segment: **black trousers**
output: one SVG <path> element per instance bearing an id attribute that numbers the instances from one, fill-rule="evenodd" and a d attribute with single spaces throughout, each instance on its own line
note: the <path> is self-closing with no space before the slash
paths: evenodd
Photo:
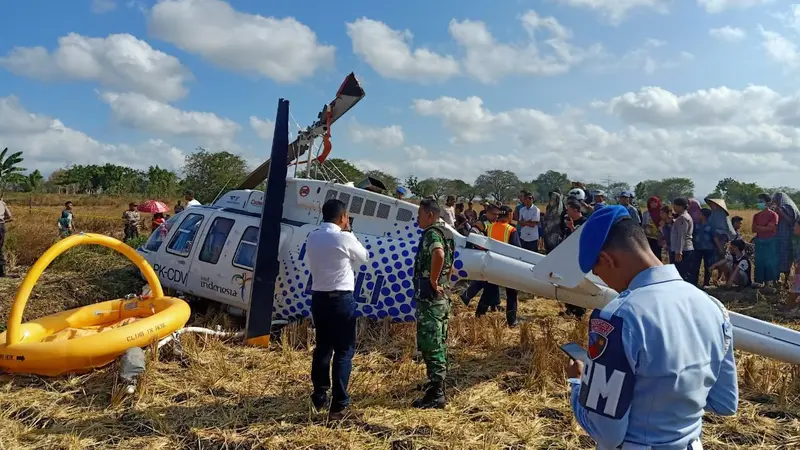
<path id="1" fill-rule="evenodd" d="M 693 255 L 694 262 L 693 262 L 691 282 L 697 282 L 697 286 L 708 286 L 710 283 L 711 272 L 710 267 L 713 265 L 716 252 L 713 248 L 706 250 L 694 250 Z M 702 266 L 704 270 L 703 282 L 699 285 L 699 273 Z"/>
<path id="2" fill-rule="evenodd" d="M 496 306 L 500 304 L 500 286 L 486 282 L 485 281 L 483 287 L 483 292 L 476 310 L 476 316 L 481 316 L 485 314 L 491 306 Z M 518 297 L 518 291 L 510 288 L 505 288 L 507 300 L 506 305 L 506 316 L 508 325 L 514 325 L 517 319 Z"/>
<path id="3" fill-rule="evenodd" d="M 537 252 L 538 250 L 538 241 L 528 241 L 520 240 L 521 247 L 525 249 L 530 251 Z"/>
<path id="4" fill-rule="evenodd" d="M 659 260 L 662 260 L 662 249 L 658 240 L 654 239 L 648 238 L 648 242 L 651 250 L 654 254 Z"/>
<path id="5" fill-rule="evenodd" d="M 324 398 L 327 394 L 328 390 L 332 388 L 332 401 L 330 409 L 333 412 L 341 411 L 349 405 L 350 399 L 347 389 L 352 368 L 352 359 L 355 350 L 356 332 L 356 306 L 353 292 L 315 292 L 312 295 L 311 311 L 316 331 L 316 345 L 313 353 L 311 375 L 314 390 L 313 395 L 318 398 Z M 331 380 L 331 359 L 333 360 Z"/>
<path id="6" fill-rule="evenodd" d="M 675 264 L 677 269 L 683 280 L 695 285 L 697 284 L 697 280 L 696 276 L 692 281 L 692 276 L 694 273 L 694 267 L 695 263 L 693 250 L 692 250 L 682 252 L 682 259 L 679 263 L 676 259 Z M 674 251 L 672 254 L 674 255 Z"/>

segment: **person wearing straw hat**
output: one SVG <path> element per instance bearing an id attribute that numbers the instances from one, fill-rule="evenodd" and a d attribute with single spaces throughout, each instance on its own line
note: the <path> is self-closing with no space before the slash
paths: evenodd
<path id="1" fill-rule="evenodd" d="M 708 221 L 712 228 L 713 237 L 718 259 L 724 258 L 727 250 L 727 245 L 734 237 L 736 233 L 730 219 L 726 203 L 724 199 L 712 198 L 705 198 L 704 200 L 711 210 L 711 214 Z"/>
<path id="2" fill-rule="evenodd" d="M 576 263 L 584 273 L 592 272 L 608 286 L 621 294 L 602 309 L 593 311 L 589 323 L 589 343 L 586 361 L 570 360 L 566 368 L 571 392 L 570 403 L 578 423 L 596 441 L 598 449 L 646 450 L 651 449 L 702 449 L 701 438 L 704 410 L 723 415 L 734 415 L 738 405 L 738 386 L 731 325 L 727 311 L 720 302 L 682 279 L 674 265 L 663 265 L 650 249 L 643 229 L 631 217 L 626 208 L 615 204 L 596 211 L 582 227 Z"/>

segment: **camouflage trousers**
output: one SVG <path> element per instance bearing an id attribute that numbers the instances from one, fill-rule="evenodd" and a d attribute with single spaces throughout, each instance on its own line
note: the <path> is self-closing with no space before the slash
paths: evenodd
<path id="1" fill-rule="evenodd" d="M 426 365 L 427 377 L 430 382 L 440 382 L 445 379 L 447 370 L 447 347 L 448 327 L 450 311 L 450 300 L 443 295 L 431 300 L 417 299 L 416 312 L 417 334 L 417 346 Z"/>

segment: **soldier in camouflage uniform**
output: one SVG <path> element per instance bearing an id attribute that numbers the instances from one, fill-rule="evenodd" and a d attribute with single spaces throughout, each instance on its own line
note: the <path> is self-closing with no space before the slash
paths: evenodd
<path id="1" fill-rule="evenodd" d="M 450 301 L 445 291 L 449 283 L 449 279 L 454 257 L 454 244 L 452 239 L 448 239 L 443 223 L 440 219 L 440 208 L 435 200 L 425 199 L 420 204 L 418 216 L 419 226 L 424 230 L 419 244 L 415 262 L 414 279 L 416 308 L 417 344 L 426 365 L 428 380 L 424 397 L 414 401 L 412 406 L 418 408 L 443 408 L 446 404 L 444 386 L 447 368 L 447 349 L 446 345 L 450 307 Z"/>

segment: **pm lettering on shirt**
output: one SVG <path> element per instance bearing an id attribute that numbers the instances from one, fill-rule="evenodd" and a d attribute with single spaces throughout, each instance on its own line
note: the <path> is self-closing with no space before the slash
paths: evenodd
<path id="1" fill-rule="evenodd" d="M 612 315 L 609 321 L 600 317 L 600 311 L 595 309 L 590 319 L 589 344 L 589 355 L 591 360 L 586 363 L 581 380 L 579 402 L 585 409 L 612 419 L 622 419 L 629 408 L 632 400 L 635 377 L 626 355 L 622 338 L 622 318 Z"/>

